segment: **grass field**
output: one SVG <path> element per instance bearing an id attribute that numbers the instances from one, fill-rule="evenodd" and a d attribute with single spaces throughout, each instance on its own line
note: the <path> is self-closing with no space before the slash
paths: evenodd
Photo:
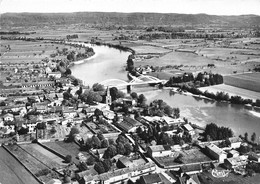
<path id="1" fill-rule="evenodd" d="M 6 147 L 21 161 L 24 166 L 32 172 L 32 173 L 37 175 L 37 173 L 42 172 L 40 171 L 48 169 L 50 173 L 46 175 L 43 175 L 38 177 L 41 181 L 46 182 L 47 182 L 53 178 L 54 177 L 58 178 L 57 174 L 53 171 L 48 168 L 42 161 L 34 157 L 17 145 L 10 145 Z"/>
<path id="2" fill-rule="evenodd" d="M 68 164 L 65 164 L 63 159 L 54 154 L 37 144 L 24 144 L 19 146 L 27 152 L 30 153 L 33 157 L 37 158 L 47 165 L 50 168 L 57 168 L 57 169 L 65 167 Z"/>
<path id="3" fill-rule="evenodd" d="M 88 153 L 84 151 L 80 151 L 80 147 L 76 144 L 74 142 L 68 143 L 61 141 L 58 141 L 54 142 L 48 142 L 42 143 L 42 144 L 59 153 L 65 156 L 68 155 L 72 155 L 73 158 L 75 158 L 77 157 L 79 152 L 80 152 L 86 157 L 90 156 L 89 155 Z"/>
<path id="4" fill-rule="evenodd" d="M 3 184 L 39 184 L 39 183 L 23 166 L 2 147 L 0 147 L 0 182 Z"/>
<path id="5" fill-rule="evenodd" d="M 242 74 L 234 75 L 224 76 L 224 82 L 225 84 L 241 88 L 257 92 L 260 92 L 260 73 L 245 73 L 247 74 Z"/>
<path id="6" fill-rule="evenodd" d="M 15 62 L 20 61 L 18 62 L 25 61 L 32 61 L 36 62 L 41 60 L 47 57 L 50 57 L 51 54 L 57 53 L 57 50 L 63 50 L 61 49 L 66 48 L 69 50 L 73 50 L 82 51 L 83 53 L 83 49 L 77 48 L 72 47 L 67 45 L 62 45 L 49 43 L 39 42 L 34 42 L 18 40 L 1 40 L 1 46 L 0 48 L 1 54 L 0 58 L 1 62 Z M 65 57 L 66 56 L 56 56 L 55 59 L 61 59 Z M 8 46 L 6 45 L 10 45 L 11 49 L 10 51 L 7 50 L 5 46 Z"/>
<path id="7" fill-rule="evenodd" d="M 221 85 L 217 85 L 205 87 L 199 88 L 202 92 L 206 91 L 211 92 L 215 94 L 222 91 L 229 94 L 230 97 L 238 95 L 245 99 L 254 99 L 252 100 L 260 99 L 260 93 L 258 92 L 252 91 L 245 89 L 236 87 L 229 85 L 223 84 L 219 84 Z"/>
<path id="8" fill-rule="evenodd" d="M 163 54 L 171 51 L 169 49 L 165 49 L 161 47 L 157 47 L 148 45 L 142 45 L 140 46 L 132 46 L 132 47 L 136 52 L 136 54 Z"/>

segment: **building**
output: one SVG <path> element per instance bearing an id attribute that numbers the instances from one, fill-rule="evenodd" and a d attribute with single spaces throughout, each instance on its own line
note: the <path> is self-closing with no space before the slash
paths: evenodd
<path id="1" fill-rule="evenodd" d="M 252 152 L 248 154 L 248 159 L 251 160 L 256 161 L 260 163 L 260 155 L 253 152 Z"/>
<path id="2" fill-rule="evenodd" d="M 3 120 L 6 122 L 10 121 L 14 121 L 14 117 L 13 114 L 8 113 L 3 116 Z"/>
<path id="3" fill-rule="evenodd" d="M 191 135 L 191 136 L 195 135 L 195 131 L 191 125 L 190 124 L 187 124 L 183 125 L 183 127 L 184 131 Z"/>
<path id="4" fill-rule="evenodd" d="M 211 156 L 215 159 L 217 159 L 220 163 L 224 163 L 224 161 L 227 157 L 227 153 L 220 148 L 214 144 L 209 144 L 211 145 L 208 145 L 205 147 L 208 152 L 210 155 Z"/>
<path id="5" fill-rule="evenodd" d="M 245 167 L 247 163 L 247 158 L 243 156 L 239 156 L 241 157 L 234 157 L 225 159 L 224 164 L 227 169 L 233 169 L 237 167 Z"/>
<path id="6" fill-rule="evenodd" d="M 106 98 L 106 104 L 111 105 L 112 103 L 112 99 L 110 94 L 110 90 L 108 86 L 107 89 L 107 94 L 105 100 Z"/>
<path id="7" fill-rule="evenodd" d="M 128 117 L 123 117 L 123 121 L 116 123 L 117 126 L 124 131 L 128 133 L 131 132 L 136 132 L 136 129 L 139 127 L 143 126 L 140 122 L 135 120 L 135 119 Z"/>
<path id="8" fill-rule="evenodd" d="M 163 182 L 159 174 L 157 173 L 153 173 L 155 174 L 151 174 L 145 175 L 140 177 L 140 184 L 163 184 Z"/>
<path id="9" fill-rule="evenodd" d="M 230 150 L 228 154 L 228 157 L 238 157 L 239 156 L 239 152 L 235 150 Z"/>
<path id="10" fill-rule="evenodd" d="M 147 154 L 151 157 L 160 157 L 169 156 L 171 153 L 171 147 L 167 145 L 157 145 L 153 146 L 149 146 L 147 149 Z"/>
<path id="11" fill-rule="evenodd" d="M 241 138 L 237 137 L 233 137 L 229 138 L 229 140 L 231 144 L 231 148 L 236 149 L 240 147 L 242 142 Z"/>
<path id="12" fill-rule="evenodd" d="M 185 123 L 183 119 L 179 118 L 175 119 L 167 116 L 164 116 L 163 118 L 165 122 L 169 125 L 176 125 L 177 126 L 181 124 Z"/>
<path id="13" fill-rule="evenodd" d="M 191 174 L 195 174 L 200 173 L 202 172 L 202 168 L 200 164 L 194 164 L 190 165 L 185 165 L 181 166 L 180 171 L 183 175 L 185 173 L 189 175 Z"/>

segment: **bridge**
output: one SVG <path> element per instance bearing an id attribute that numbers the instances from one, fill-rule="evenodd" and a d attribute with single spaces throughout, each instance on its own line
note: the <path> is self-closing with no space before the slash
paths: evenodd
<path id="1" fill-rule="evenodd" d="M 104 85 L 106 87 L 116 87 L 118 88 L 123 87 L 127 87 L 130 91 L 132 86 L 148 84 L 164 84 L 168 81 L 164 80 L 161 80 L 155 77 L 147 75 L 141 75 L 138 77 L 132 76 L 130 73 L 130 77 L 133 79 L 131 81 L 127 82 L 123 80 L 119 79 L 108 79 L 104 81 L 103 80 L 100 84 Z"/>

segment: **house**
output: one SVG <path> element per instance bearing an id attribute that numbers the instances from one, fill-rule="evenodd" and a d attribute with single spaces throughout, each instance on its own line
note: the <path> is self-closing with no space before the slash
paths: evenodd
<path id="1" fill-rule="evenodd" d="M 231 141 L 231 148 L 236 149 L 240 147 L 242 142 L 241 138 L 237 137 L 232 137 L 230 138 L 229 139 L 230 143 Z"/>
<path id="2" fill-rule="evenodd" d="M 28 127 L 29 128 L 29 132 L 27 133 L 35 133 L 36 131 L 36 127 L 38 122 L 36 121 L 38 120 L 32 119 L 34 120 L 29 120 L 25 122 L 26 129 Z"/>
<path id="3" fill-rule="evenodd" d="M 3 119 L 5 122 L 10 121 L 14 121 L 14 117 L 13 114 L 8 113 L 4 115 L 3 118 Z"/>
<path id="4" fill-rule="evenodd" d="M 191 135 L 191 136 L 195 135 L 195 131 L 191 125 L 190 124 L 187 124 L 183 125 L 183 127 L 184 131 Z"/>
<path id="5" fill-rule="evenodd" d="M 234 157 L 225 159 L 224 164 L 227 169 L 233 169 L 237 167 L 245 167 L 247 163 L 247 158 L 243 156 L 239 156 L 241 157 Z"/>
<path id="6" fill-rule="evenodd" d="M 139 127 L 143 126 L 140 122 L 135 120 L 135 119 L 128 117 L 123 117 L 123 121 L 121 122 L 116 123 L 117 126 L 124 131 L 128 133 L 131 132 L 136 132 L 136 129 Z"/>
<path id="7" fill-rule="evenodd" d="M 200 164 L 194 164 L 190 165 L 185 165 L 181 166 L 180 171 L 183 175 L 185 173 L 189 175 L 191 174 L 195 174 L 200 173 L 202 172 L 202 168 Z"/>
<path id="8" fill-rule="evenodd" d="M 176 183 L 177 184 L 200 184 L 200 182 L 197 176 L 198 175 L 191 175 L 185 174 L 181 177 L 179 177 Z"/>
<path id="9" fill-rule="evenodd" d="M 96 151 L 99 156 L 99 158 L 102 158 L 104 154 L 107 149 L 108 148 L 100 148 L 102 149 L 97 149 Z"/>
<path id="10" fill-rule="evenodd" d="M 123 156 L 119 158 L 117 162 L 117 167 L 122 168 L 128 168 L 126 167 L 130 168 L 136 166 L 145 165 L 146 163 L 147 162 L 143 159 L 142 158 L 134 160 L 127 158 L 129 157 Z"/>
<path id="11" fill-rule="evenodd" d="M 248 154 L 248 158 L 249 160 L 253 160 L 259 162 L 260 164 L 260 155 L 253 152 L 252 152 Z"/>
<path id="12" fill-rule="evenodd" d="M 48 107 L 46 103 L 34 103 L 33 106 L 37 112 L 44 113 L 48 111 Z"/>
<path id="13" fill-rule="evenodd" d="M 145 175 L 140 177 L 140 184 L 163 184 L 163 182 L 159 174 L 157 173 L 153 173 L 155 174 L 151 174 Z"/>
<path id="14" fill-rule="evenodd" d="M 239 156 L 239 152 L 235 150 L 230 150 L 228 154 L 228 157 L 238 157 Z"/>
<path id="15" fill-rule="evenodd" d="M 147 149 L 147 154 L 151 157 L 160 157 L 169 156 L 171 153 L 171 147 L 167 145 L 157 145 L 153 146 L 149 146 Z"/>
<path id="16" fill-rule="evenodd" d="M 227 153 L 220 148 L 214 144 L 209 144 L 211 145 L 208 145 L 205 147 L 208 152 L 210 155 L 211 156 L 215 159 L 217 159 L 220 163 L 224 163 L 224 161 L 227 157 Z"/>
<path id="17" fill-rule="evenodd" d="M 61 78 L 61 72 L 48 72 L 48 75 L 51 76 L 55 77 L 56 78 Z"/>
<path id="18" fill-rule="evenodd" d="M 179 118 L 175 119 L 167 116 L 164 116 L 163 118 L 165 122 L 169 125 L 176 125 L 176 126 L 181 124 L 184 123 L 185 123 L 183 119 Z"/>
<path id="19" fill-rule="evenodd" d="M 76 117 L 77 113 L 76 110 L 75 110 L 72 108 L 73 109 L 67 108 L 63 110 L 63 116 L 68 118 L 72 118 Z"/>

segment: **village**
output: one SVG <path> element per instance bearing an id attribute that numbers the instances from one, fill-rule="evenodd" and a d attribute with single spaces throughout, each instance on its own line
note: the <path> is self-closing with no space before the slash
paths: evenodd
<path id="1" fill-rule="evenodd" d="M 219 127 L 213 123 L 203 128 L 196 126 L 180 115 L 180 109 L 171 107 L 161 100 L 155 100 L 150 104 L 146 104 L 146 96 L 133 92 L 126 94 L 115 87 L 107 87 L 96 83 L 91 87 L 85 86 L 71 75 L 71 71 L 61 72 L 61 61 L 47 59 L 38 62 L 16 63 L 0 63 L 2 79 L 0 93 L 0 132 L 1 154 L 8 156 L 11 164 L 18 161 L 24 171 L 34 178 L 27 183 L 84 183 L 88 184 L 107 183 L 130 183 L 143 184 L 162 183 L 167 184 L 173 183 L 184 184 L 216 183 L 227 182 L 236 180 L 248 182 L 257 181 L 260 177 L 259 171 L 260 163 L 259 145 L 255 141 L 253 134 L 250 142 L 247 136 L 234 137 L 232 131 L 225 127 Z M 2 164 L 4 157 L 0 159 Z"/>

